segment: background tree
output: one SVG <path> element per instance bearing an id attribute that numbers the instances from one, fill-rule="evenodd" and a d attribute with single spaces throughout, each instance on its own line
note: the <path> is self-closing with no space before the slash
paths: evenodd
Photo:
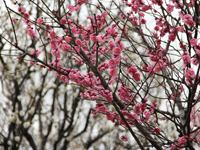
<path id="1" fill-rule="evenodd" d="M 3 1 L 12 26 L 13 35 L 2 33 L 3 43 L 10 45 L 7 59 L 4 53 L 1 57 L 3 70 L 8 69 L 7 64 L 19 63 L 20 68 L 13 65 L 15 73 L 7 83 L 11 85 L 6 87 L 6 80 L 2 78 L 2 87 L 4 95 L 12 95 L 6 97 L 11 100 L 11 109 L 14 114 L 8 127 L 1 127 L 4 131 L 2 144 L 5 148 L 19 146 L 16 142 L 21 142 L 25 136 L 33 149 L 38 149 L 33 139 L 39 135 L 42 149 L 46 146 L 66 149 L 69 142 L 78 136 L 81 142 L 80 147 L 88 148 L 99 139 L 99 144 L 93 147 L 99 149 L 103 148 L 117 149 L 123 141 L 131 141 L 126 143 L 126 149 L 148 149 L 152 147 L 156 149 L 194 149 L 199 146 L 199 98 L 199 64 L 200 46 L 198 42 L 199 10 L 199 1 L 181 1 L 175 0 L 167 2 L 159 0 L 143 1 L 139 0 L 123 1 L 96 2 L 85 0 L 78 0 L 71 3 L 59 0 L 52 3 L 31 0 L 21 3 L 15 2 L 15 8 L 8 5 L 7 2 Z M 100 125 L 106 123 L 95 116 L 97 113 L 101 113 L 111 122 L 115 124 L 117 130 L 107 129 L 95 131 L 95 124 Z M 109 134 L 121 136 L 122 141 L 111 137 L 112 142 L 108 142 L 107 137 L 103 135 Z M 34 81 L 30 74 L 35 74 L 35 88 L 26 88 Z M 88 133 L 81 135 L 89 125 L 93 134 Z M 20 53 L 19 61 L 14 60 L 13 54 Z M 47 86 L 45 82 L 54 82 L 55 86 Z M 17 32 L 18 24 L 25 28 Z M 90 111 L 89 106 L 94 106 L 96 101 L 96 107 Z M 90 122 L 90 116 L 97 119 Z M 79 124 L 84 122 L 85 126 L 81 128 Z M 13 86 L 15 92 L 8 90 Z M 12 15 L 19 17 L 18 22 Z M 19 38 L 21 33 L 28 33 Z M 78 119 L 85 114 L 85 119 Z M 47 101 L 51 95 L 52 101 Z M 139 147 L 134 147 L 136 142 Z M 12 144 L 7 143 L 10 139 Z M 31 133 L 40 133 L 35 135 Z M 80 143 L 76 141 L 77 146 Z"/>

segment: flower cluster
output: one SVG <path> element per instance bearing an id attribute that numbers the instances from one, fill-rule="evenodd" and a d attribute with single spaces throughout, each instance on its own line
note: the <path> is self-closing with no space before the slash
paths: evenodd
<path id="1" fill-rule="evenodd" d="M 113 122 L 114 123 L 116 118 L 120 118 L 119 117 L 116 113 L 110 112 L 112 111 L 107 110 L 104 104 L 105 103 L 98 103 L 100 104 L 96 104 L 96 108 L 90 112 L 94 113 L 92 114 L 97 114 L 98 112 L 102 112 L 101 113 L 106 115 L 107 120 L 109 120 Z"/>
<path id="2" fill-rule="evenodd" d="M 84 93 L 80 93 L 81 96 L 86 99 L 98 99 L 99 97 L 99 92 L 96 90 L 90 91 L 92 90 L 88 90 L 83 94 Z"/>
<path id="3" fill-rule="evenodd" d="M 177 145 L 180 146 L 184 146 L 184 145 L 187 141 L 188 136 L 187 138 L 187 136 L 183 136 L 179 138 Z"/>
<path id="4" fill-rule="evenodd" d="M 104 88 L 100 85 L 99 85 L 100 83 L 100 81 L 97 77 L 97 80 L 92 72 L 90 72 L 84 75 L 81 75 L 80 71 L 79 71 L 76 69 L 72 69 L 69 74 L 70 81 L 71 80 L 75 82 L 75 83 L 80 84 L 84 87 L 89 88 L 103 89 Z"/>
<path id="5" fill-rule="evenodd" d="M 185 53 L 181 54 L 182 60 L 183 58 L 184 68 L 188 65 L 186 64 L 189 64 L 191 63 L 191 59 L 189 53 L 187 52 L 183 52 Z"/>
<path id="6" fill-rule="evenodd" d="M 185 71 L 184 75 L 186 78 L 186 82 L 188 86 L 191 86 L 193 84 L 192 80 L 195 79 L 196 75 L 193 69 L 191 68 L 187 68 L 189 69 L 185 69 Z"/>
<path id="7" fill-rule="evenodd" d="M 101 94 L 108 102 L 112 102 L 113 101 L 113 97 L 112 92 L 111 92 L 108 90 L 101 90 Z"/>
<path id="8" fill-rule="evenodd" d="M 109 68 L 109 66 L 107 62 L 104 62 L 104 63 L 98 66 L 98 70 L 101 72 L 104 71 L 104 70 Z"/>
<path id="9" fill-rule="evenodd" d="M 195 22 L 193 20 L 191 15 L 187 14 L 185 15 L 184 15 L 183 19 L 186 25 L 187 24 L 189 26 L 194 26 L 195 24 Z"/>
<path id="10" fill-rule="evenodd" d="M 129 91 L 130 89 L 130 87 L 124 87 L 124 85 L 120 85 L 122 86 L 118 89 L 118 96 L 119 96 L 121 100 L 126 101 L 124 102 L 129 103 L 136 99 L 136 95 L 131 95 Z"/>
<path id="11" fill-rule="evenodd" d="M 141 73 L 137 72 L 137 68 L 136 67 L 135 68 L 133 64 L 130 68 L 128 65 L 127 70 L 127 71 L 130 75 L 131 73 L 131 75 L 135 81 L 140 81 L 141 80 L 140 75 L 140 74 Z"/>
<path id="12" fill-rule="evenodd" d="M 36 40 L 38 38 L 36 34 L 30 26 L 27 26 L 26 30 L 27 28 L 27 33 L 30 37 L 34 37 Z"/>

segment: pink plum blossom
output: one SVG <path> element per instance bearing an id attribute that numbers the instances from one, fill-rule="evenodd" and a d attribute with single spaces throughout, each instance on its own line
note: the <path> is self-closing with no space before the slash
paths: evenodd
<path id="1" fill-rule="evenodd" d="M 121 136 L 121 140 L 122 140 L 126 142 L 130 139 L 129 138 L 125 136 Z"/>
<path id="2" fill-rule="evenodd" d="M 44 23 L 42 18 L 38 18 L 37 20 L 37 24 L 42 25 Z"/>
<path id="3" fill-rule="evenodd" d="M 74 11 L 75 9 L 73 5 L 69 5 L 68 8 L 70 11 Z"/>
<path id="4" fill-rule="evenodd" d="M 169 12 L 169 13 L 173 11 L 174 10 L 174 6 L 170 4 L 167 4 L 167 12 Z"/>
<path id="5" fill-rule="evenodd" d="M 67 22 L 68 21 L 64 18 L 62 18 L 60 22 L 62 23 L 60 24 L 66 24 Z"/>

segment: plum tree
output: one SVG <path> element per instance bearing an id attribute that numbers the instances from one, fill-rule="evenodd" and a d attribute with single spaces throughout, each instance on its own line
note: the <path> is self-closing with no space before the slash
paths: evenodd
<path id="1" fill-rule="evenodd" d="M 61 143 L 65 150 L 69 140 L 61 138 L 68 136 L 70 129 L 65 126 L 65 121 L 68 117 L 68 111 L 72 111 L 71 116 L 71 120 L 75 114 L 76 108 L 81 110 L 85 109 L 86 104 L 78 106 L 78 101 L 83 102 L 86 100 L 93 104 L 96 103 L 96 107 L 89 111 L 87 116 L 101 114 L 107 119 L 107 122 L 117 126 L 116 134 L 120 134 L 121 142 L 124 141 L 127 149 L 135 149 L 139 148 L 143 150 L 151 148 L 158 149 L 194 149 L 199 146 L 200 142 L 199 135 L 200 129 L 199 125 L 200 121 L 199 104 L 200 99 L 199 90 L 199 68 L 200 46 L 198 42 L 199 10 L 199 1 L 171 0 L 173 1 L 152 0 L 148 1 L 138 0 L 122 0 L 118 2 L 113 0 L 107 2 L 99 1 L 80 0 L 67 2 L 62 0 L 54 1 L 54 4 L 46 3 L 42 0 L 37 2 L 33 0 L 20 2 L 14 2 L 15 7 L 9 6 L 5 0 L 4 3 L 12 27 L 13 35 L 2 34 L 2 39 L 9 45 L 15 48 L 16 51 L 21 53 L 17 60 L 12 59 L 13 49 L 8 55 L 13 62 L 28 62 L 27 68 L 38 68 L 44 74 L 51 74 L 56 77 L 55 81 L 59 87 L 54 88 L 53 97 L 57 97 L 52 101 L 41 105 L 40 99 L 31 102 L 31 105 L 39 105 L 33 114 L 39 114 L 38 126 L 40 130 L 43 129 L 41 123 L 42 119 L 41 114 L 48 110 L 48 108 L 41 109 L 40 105 L 54 107 L 54 103 L 58 103 L 58 109 L 49 109 L 49 113 L 45 118 L 55 116 L 56 111 L 63 113 L 57 116 L 64 118 L 61 123 L 54 120 L 50 122 L 46 121 L 47 127 L 57 123 L 61 129 L 54 133 L 58 137 L 53 146 L 55 150 Z M 18 108 L 18 115 L 19 119 L 24 125 L 15 123 L 9 127 L 18 126 L 28 140 L 33 149 L 37 149 L 30 140 L 30 132 L 34 133 L 34 130 L 28 130 L 34 117 L 28 114 L 25 120 L 24 115 L 23 108 L 17 94 L 12 102 L 18 104 L 11 109 L 14 113 Z M 86 149 L 111 130 L 102 133 L 96 132 L 98 138 L 94 140 L 89 139 L 90 143 L 82 139 Z M 21 32 L 26 33 L 26 38 L 18 38 L 17 25 L 18 21 L 23 27 Z M 53 128 L 47 128 L 47 132 L 46 136 L 40 131 L 43 142 L 52 141 L 46 137 Z M 44 95 L 44 85 L 31 90 Z M 38 86 L 46 81 L 45 76 L 36 78 Z M 71 106 L 66 107 L 67 96 L 72 97 L 76 95 L 71 101 Z M 86 125 L 94 126 L 94 122 L 90 122 L 85 118 Z M 61 96 L 56 91 L 60 89 L 66 97 Z M 25 114 L 32 110 L 31 107 L 26 107 Z M 109 149 L 117 149 L 111 143 Z M 9 147 L 7 142 L 2 142 L 5 147 Z M 32 95 L 32 99 L 37 99 L 37 95 Z M 106 137 L 103 142 L 105 149 L 106 141 Z M 14 83 L 16 91 L 18 89 L 16 83 Z M 101 144 L 96 146 L 101 150 Z M 62 103 L 57 100 L 63 98 Z M 69 126 L 74 127 L 72 121 Z M 22 133 L 18 140 L 22 140 Z M 18 20 L 11 16 L 16 15 Z M 136 142 L 139 147 L 134 147 Z M 105 122 L 98 120 L 100 124 Z M 4 135 L 4 141 L 8 139 Z M 114 139 L 113 143 L 119 142 Z M 17 76 L 13 74 L 13 79 Z M 75 129 L 79 130 L 78 125 Z M 124 136 L 121 131 L 124 131 Z M 37 89 L 41 90 L 39 93 Z M 12 134 L 15 133 L 13 129 Z"/>

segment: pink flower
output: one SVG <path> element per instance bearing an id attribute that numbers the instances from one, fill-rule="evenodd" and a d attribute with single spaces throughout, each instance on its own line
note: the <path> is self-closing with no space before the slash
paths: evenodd
<path id="1" fill-rule="evenodd" d="M 127 142 L 129 138 L 124 136 L 121 136 L 121 140 L 123 140 L 123 141 Z"/>
<path id="2" fill-rule="evenodd" d="M 194 65 L 198 65 L 198 63 L 199 63 L 197 58 L 195 56 L 192 61 L 192 62 Z"/>
<path id="3" fill-rule="evenodd" d="M 139 13 L 140 17 L 144 17 L 146 15 L 144 13 L 140 12 Z"/>
<path id="4" fill-rule="evenodd" d="M 73 5 L 69 5 L 68 8 L 70 11 L 74 11 L 75 9 Z M 76 11 L 77 11 L 77 10 L 76 9 Z"/>
<path id="5" fill-rule="evenodd" d="M 111 76 L 116 76 L 117 74 L 117 67 L 114 67 L 110 69 L 109 74 Z"/>
<path id="6" fill-rule="evenodd" d="M 55 32 L 51 30 L 50 29 L 49 34 L 51 39 L 55 38 L 57 36 Z"/>
<path id="7" fill-rule="evenodd" d="M 140 108 L 142 112 L 142 113 L 146 110 L 147 106 L 147 103 L 142 103 L 141 105 L 140 103 Z"/>
<path id="8" fill-rule="evenodd" d="M 155 73 L 155 69 L 154 71 L 152 66 L 149 66 L 145 69 L 147 69 L 148 72 L 149 70 L 149 74 L 152 75 Z"/>
<path id="9" fill-rule="evenodd" d="M 159 31 L 159 26 L 155 26 L 154 29 L 154 30 Z"/>
<path id="10" fill-rule="evenodd" d="M 60 80 L 64 82 L 69 83 L 69 81 L 67 77 L 68 76 L 62 75 L 60 78 Z"/>
<path id="11" fill-rule="evenodd" d="M 70 72 L 69 75 L 69 77 L 70 79 L 78 84 L 82 83 L 80 82 L 82 81 L 80 72 L 79 71 L 75 73 L 74 72 Z"/>
<path id="12" fill-rule="evenodd" d="M 115 47 L 115 45 L 114 41 L 109 41 L 109 48 L 111 49 Z"/>
<path id="13" fill-rule="evenodd" d="M 139 71 L 138 73 L 137 71 L 134 75 L 133 73 L 133 77 L 135 81 L 140 81 L 141 80 L 140 75 Z"/>
<path id="14" fill-rule="evenodd" d="M 91 34 L 90 36 L 90 40 L 95 43 L 96 41 L 96 35 L 95 34 Z"/>
<path id="15" fill-rule="evenodd" d="M 105 104 L 101 102 L 102 103 L 98 103 L 97 102 L 96 107 L 100 107 L 105 106 Z"/>
<path id="16" fill-rule="evenodd" d="M 196 46 L 197 44 L 197 39 L 192 39 L 191 38 L 190 43 L 192 46 Z"/>
<path id="17" fill-rule="evenodd" d="M 71 37 L 67 37 L 66 36 L 65 41 L 69 43 L 72 39 Z"/>
<path id="18" fill-rule="evenodd" d="M 60 24 L 66 24 L 67 20 L 64 18 L 62 18 L 60 22 L 62 23 Z"/>
<path id="19" fill-rule="evenodd" d="M 26 13 L 26 10 L 25 9 L 21 9 L 21 13 Z"/>
<path id="20" fill-rule="evenodd" d="M 200 56 L 200 43 L 194 46 L 194 47 L 197 55 Z"/>
<path id="21" fill-rule="evenodd" d="M 127 67 L 127 72 L 131 74 L 135 81 L 140 81 L 140 74 L 141 73 L 137 72 L 137 68 L 132 65 L 131 67 Z"/>
<path id="22" fill-rule="evenodd" d="M 182 26 L 177 29 L 181 32 L 184 32 L 184 27 Z"/>
<path id="23" fill-rule="evenodd" d="M 100 72 L 108 68 L 109 68 L 108 63 L 104 62 L 104 63 L 98 66 L 98 68 Z"/>
<path id="24" fill-rule="evenodd" d="M 159 59 L 154 55 L 150 55 L 150 60 L 153 61 L 157 61 Z"/>
<path id="25" fill-rule="evenodd" d="M 101 94 L 108 102 L 112 102 L 113 100 L 112 92 L 111 92 L 108 90 L 101 90 Z"/>
<path id="26" fill-rule="evenodd" d="M 196 23 L 192 20 L 192 16 L 188 14 L 184 15 L 183 19 L 185 23 L 186 24 L 190 26 L 194 26 L 195 24 Z"/>
<path id="27" fill-rule="evenodd" d="M 33 67 L 34 63 L 33 61 L 32 61 L 30 61 L 30 65 L 32 65 Z"/>
<path id="28" fill-rule="evenodd" d="M 123 120 L 121 118 L 117 121 L 119 121 L 119 124 L 126 127 L 126 126 Z"/>
<path id="29" fill-rule="evenodd" d="M 99 36 L 96 36 L 96 40 L 100 43 L 103 43 L 103 40 L 101 35 L 97 35 Z"/>
<path id="30" fill-rule="evenodd" d="M 142 99 L 145 104 L 148 100 L 147 98 L 146 98 L 144 98 Z"/>
<path id="31" fill-rule="evenodd" d="M 138 6 L 137 5 L 134 5 L 133 4 L 132 9 L 136 14 L 138 11 Z"/>
<path id="32" fill-rule="evenodd" d="M 121 43 L 117 46 L 122 50 L 124 49 L 124 47 L 123 43 Z"/>
<path id="33" fill-rule="evenodd" d="M 78 5 L 73 9 L 76 11 L 78 11 L 80 8 L 80 6 Z"/>
<path id="34" fill-rule="evenodd" d="M 16 19 L 12 18 L 13 23 L 16 23 Z"/>
<path id="35" fill-rule="evenodd" d="M 188 52 L 183 53 L 185 54 L 181 54 L 182 60 L 183 58 L 184 67 L 186 67 L 188 63 L 191 63 L 191 59 Z"/>
<path id="36" fill-rule="evenodd" d="M 94 85 L 95 80 L 94 82 L 93 79 L 88 78 L 90 77 L 86 77 L 80 82 L 83 86 L 84 87 L 93 87 Z"/>
<path id="37" fill-rule="evenodd" d="M 71 31 L 73 34 L 77 34 L 77 27 L 74 25 L 71 29 Z"/>
<path id="38" fill-rule="evenodd" d="M 121 13 L 120 12 L 120 17 L 124 20 L 127 18 Z"/>
<path id="39" fill-rule="evenodd" d="M 76 44 L 80 46 L 82 43 L 80 39 L 77 39 L 76 42 Z"/>
<path id="40" fill-rule="evenodd" d="M 142 9 L 144 12 L 150 9 L 152 9 L 152 6 L 150 5 L 144 5 L 143 4 Z"/>
<path id="41" fill-rule="evenodd" d="M 167 4 L 167 12 L 169 12 L 169 13 L 173 11 L 174 10 L 174 6 L 170 4 Z"/>
<path id="42" fill-rule="evenodd" d="M 169 34 L 168 39 L 171 41 L 175 41 L 176 37 L 176 35 L 174 34 Z"/>
<path id="43" fill-rule="evenodd" d="M 46 24 L 47 29 L 48 28 L 50 28 L 52 27 L 48 24 Z"/>
<path id="44" fill-rule="evenodd" d="M 135 16 L 132 21 L 133 25 L 137 26 L 138 24 L 138 20 Z"/>
<path id="45" fill-rule="evenodd" d="M 115 39 L 115 44 L 119 44 L 121 39 L 122 38 L 118 37 Z"/>
<path id="46" fill-rule="evenodd" d="M 39 49 L 37 50 L 32 50 L 30 54 L 33 55 L 35 55 L 35 51 L 36 52 L 36 56 L 38 56 L 41 52 L 43 50 Z"/>
<path id="47" fill-rule="evenodd" d="M 127 72 L 131 74 L 135 74 L 133 73 L 137 72 L 137 68 L 132 65 L 131 67 L 127 67 Z"/>
<path id="48" fill-rule="evenodd" d="M 133 111 L 137 114 L 141 114 L 142 110 L 141 112 L 140 104 L 136 104 L 133 109 Z"/>
<path id="49" fill-rule="evenodd" d="M 27 26 L 27 34 L 30 36 L 35 38 L 36 40 L 38 38 L 36 34 L 31 27 Z"/>
<path id="50" fill-rule="evenodd" d="M 192 78 L 186 78 L 186 83 L 189 87 L 190 86 L 194 83 L 193 82 L 191 79 Z"/>
<path id="51" fill-rule="evenodd" d="M 88 99 L 98 99 L 99 97 L 98 93 L 99 95 L 98 91 L 94 90 L 93 91 L 89 90 L 88 89 L 84 95 L 83 94 L 82 92 L 81 95 L 80 93 L 81 97 Z"/>
<path id="52" fill-rule="evenodd" d="M 184 21 L 187 25 L 191 26 L 191 27 L 195 25 L 195 22 L 192 20 L 184 20 Z M 190 33 L 192 32 L 187 32 Z"/>
<path id="53" fill-rule="evenodd" d="M 145 121 L 148 121 L 150 117 L 151 113 L 150 115 L 150 112 L 144 111 L 145 119 Z"/>
<path id="54" fill-rule="evenodd" d="M 128 114 L 127 117 L 129 119 L 133 120 L 133 121 L 138 118 L 138 115 L 134 113 L 135 114 Z"/>
<path id="55" fill-rule="evenodd" d="M 136 99 L 136 98 L 135 94 L 133 97 L 128 90 L 130 90 L 130 88 L 128 87 L 124 87 L 122 84 L 121 86 L 118 90 L 118 96 L 119 96 L 121 100 L 125 101 L 126 103 L 130 103 L 132 101 Z"/>
<path id="56" fill-rule="evenodd" d="M 115 119 L 113 115 L 111 114 L 106 114 L 106 118 L 114 123 L 115 121 Z"/>
<path id="57" fill-rule="evenodd" d="M 192 16 L 188 14 L 187 14 L 183 16 L 183 19 L 189 20 L 187 19 L 192 19 Z"/>
<path id="58" fill-rule="evenodd" d="M 184 145 L 187 141 L 187 136 L 183 136 L 179 138 L 178 143 L 177 145 L 180 146 L 184 146 Z"/>
<path id="59" fill-rule="evenodd" d="M 99 109 L 100 112 L 105 113 L 106 113 L 106 109 L 107 110 L 105 106 L 100 106 Z"/>
<path id="60" fill-rule="evenodd" d="M 22 18 L 22 19 L 26 24 L 30 26 L 33 25 L 29 20 Z"/>
<path id="61" fill-rule="evenodd" d="M 141 25 L 142 24 L 145 24 L 146 22 L 146 20 L 144 18 L 140 20 Z"/>
<path id="62" fill-rule="evenodd" d="M 185 72 L 184 75 L 185 77 L 193 79 L 196 77 L 194 70 L 192 68 L 188 68 Z"/>
<path id="63" fill-rule="evenodd" d="M 18 10 L 20 12 L 23 10 L 19 7 Z"/>
<path id="64" fill-rule="evenodd" d="M 118 47 L 117 47 L 113 49 L 113 54 L 116 55 L 120 55 L 121 53 L 121 49 Z"/>
<path id="65" fill-rule="evenodd" d="M 24 16 L 24 18 L 29 19 L 30 15 L 27 13 L 25 13 Z"/>
<path id="66" fill-rule="evenodd" d="M 42 25 L 44 23 L 42 18 L 38 18 L 37 20 L 37 24 Z"/>
<path id="67" fill-rule="evenodd" d="M 170 149 L 171 150 L 175 150 L 176 146 L 176 145 L 173 144 Z"/>
<path id="68" fill-rule="evenodd" d="M 105 19 L 107 15 L 107 14 L 106 10 L 105 12 L 104 10 L 102 15 Z"/>
<path id="69" fill-rule="evenodd" d="M 158 105 L 154 102 L 153 102 L 150 107 L 150 112 L 153 112 L 154 110 L 157 106 Z"/>
<path id="70" fill-rule="evenodd" d="M 120 55 L 119 57 L 118 55 L 115 59 L 114 57 L 116 64 L 119 64 L 121 59 Z"/>
<path id="71" fill-rule="evenodd" d="M 58 67 L 62 67 L 61 62 L 61 60 L 59 59 L 54 59 L 50 65 L 54 67 L 57 66 Z"/>
<path id="72" fill-rule="evenodd" d="M 108 64 L 110 68 L 112 68 L 116 66 L 117 64 L 114 58 L 110 60 L 109 60 Z"/>
<path id="73" fill-rule="evenodd" d="M 91 113 L 95 115 L 99 112 L 99 109 L 97 108 L 93 109 L 95 110 L 91 110 Z"/>

